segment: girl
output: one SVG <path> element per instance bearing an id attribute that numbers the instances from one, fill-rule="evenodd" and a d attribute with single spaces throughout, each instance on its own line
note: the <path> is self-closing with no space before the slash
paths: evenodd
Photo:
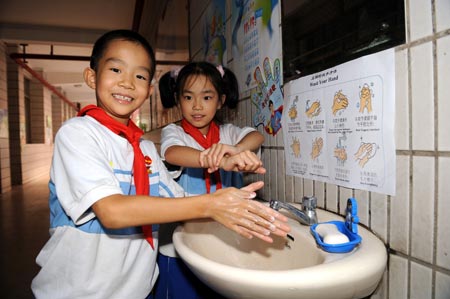
<path id="1" fill-rule="evenodd" d="M 215 120 L 216 112 L 224 106 L 235 108 L 238 102 L 238 85 L 235 75 L 229 70 L 221 67 L 217 67 L 207 62 L 194 62 L 185 66 L 178 72 L 167 73 L 161 79 L 159 83 L 161 98 L 165 107 L 171 107 L 178 103 L 181 110 L 183 118 L 180 126 L 171 124 L 163 128 L 161 139 L 161 154 L 168 164 L 182 167 L 176 175 L 178 182 L 184 190 L 186 195 L 197 195 L 210 193 L 225 187 L 233 186 L 239 188 L 243 185 L 242 171 L 262 174 L 266 173 L 262 163 L 256 154 L 264 140 L 263 135 L 250 127 L 240 128 L 231 124 L 225 124 L 219 125 Z M 218 298 L 217 294 L 209 293 L 208 289 L 195 279 L 192 273 L 184 276 L 180 273 L 189 273 L 185 265 L 178 259 L 171 243 L 172 229 L 162 225 L 159 236 L 168 238 L 160 248 L 160 254 L 158 258 L 158 264 L 161 269 L 161 275 L 156 290 L 157 299 L 160 293 L 168 294 L 173 298 Z"/>

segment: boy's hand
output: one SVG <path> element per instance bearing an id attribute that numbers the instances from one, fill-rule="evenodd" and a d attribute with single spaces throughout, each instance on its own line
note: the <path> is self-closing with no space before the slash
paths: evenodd
<path id="1" fill-rule="evenodd" d="M 273 240 L 269 235 L 271 234 L 284 237 L 291 230 L 287 222 L 287 217 L 265 205 L 256 201 L 250 199 L 256 196 L 255 191 L 263 187 L 263 182 L 258 181 L 240 189 L 232 188 L 221 189 L 212 194 L 213 198 L 210 202 L 210 206 L 208 210 L 209 217 L 210 217 L 232 230 L 249 239 L 256 237 L 272 244 Z"/>

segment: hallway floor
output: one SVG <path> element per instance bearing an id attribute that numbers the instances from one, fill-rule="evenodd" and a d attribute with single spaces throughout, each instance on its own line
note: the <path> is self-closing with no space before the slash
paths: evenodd
<path id="1" fill-rule="evenodd" d="M 35 259 L 40 250 L 49 238 L 48 182 L 49 178 L 45 175 L 32 182 L 21 186 L 14 186 L 11 191 L 0 195 L 0 282 L 1 298 L 10 299 L 28 299 L 33 297 L 30 286 L 32 280 L 39 270 L 39 267 L 35 264 Z"/>

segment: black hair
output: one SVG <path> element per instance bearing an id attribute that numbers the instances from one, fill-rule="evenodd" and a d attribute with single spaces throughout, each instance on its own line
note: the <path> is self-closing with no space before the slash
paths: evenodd
<path id="1" fill-rule="evenodd" d="M 192 62 L 181 68 L 177 75 L 174 75 L 173 72 L 167 72 L 159 79 L 159 89 L 162 103 L 165 108 L 170 108 L 175 106 L 178 102 L 178 98 L 181 94 L 189 77 L 194 76 L 202 75 L 208 78 L 220 96 L 225 95 L 226 97 L 224 105 L 232 109 L 236 108 L 239 100 L 239 95 L 238 82 L 234 73 L 230 70 L 223 67 L 224 72 L 223 76 L 216 66 L 208 62 Z"/>
<path id="2" fill-rule="evenodd" d="M 107 48 L 112 41 L 119 40 L 128 41 L 133 42 L 142 46 L 146 51 L 149 56 L 151 65 L 150 68 L 150 78 L 154 77 L 156 66 L 156 61 L 154 51 L 149 43 L 143 36 L 138 33 L 134 31 L 123 29 L 118 29 L 107 32 L 97 39 L 94 45 L 91 56 L 90 61 L 90 68 L 97 71 L 99 61 L 103 56 Z"/>

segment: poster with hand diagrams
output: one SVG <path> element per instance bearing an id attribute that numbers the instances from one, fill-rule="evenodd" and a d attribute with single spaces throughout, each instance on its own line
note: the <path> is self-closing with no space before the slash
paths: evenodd
<path id="1" fill-rule="evenodd" d="M 290 82 L 284 86 L 284 110 L 282 121 L 285 149 L 287 174 L 353 188 L 391 195 L 395 195 L 396 161 L 394 138 L 395 94 L 395 71 L 394 50 L 391 49 L 363 57 L 311 75 L 306 76 Z"/>

